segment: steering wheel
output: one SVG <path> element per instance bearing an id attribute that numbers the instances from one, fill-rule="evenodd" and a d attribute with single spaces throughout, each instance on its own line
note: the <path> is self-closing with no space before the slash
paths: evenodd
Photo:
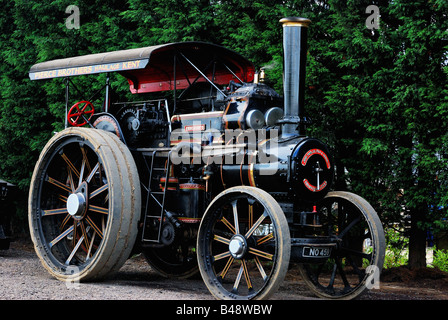
<path id="1" fill-rule="evenodd" d="M 73 126 L 79 127 L 84 125 L 90 120 L 94 113 L 94 109 L 93 104 L 89 101 L 79 101 L 72 106 L 68 112 L 67 117 L 68 122 Z"/>

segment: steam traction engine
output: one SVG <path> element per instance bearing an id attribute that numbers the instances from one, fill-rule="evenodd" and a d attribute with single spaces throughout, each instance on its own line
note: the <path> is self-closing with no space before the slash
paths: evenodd
<path id="1" fill-rule="evenodd" d="M 54 135 L 40 155 L 31 182 L 29 201 L 29 219 L 31 235 L 39 258 L 51 274 L 62 281 L 99 279 L 119 269 L 132 252 L 141 250 L 152 268 L 169 277 L 188 277 L 200 271 L 206 286 L 215 297 L 225 299 L 263 299 L 273 294 L 284 278 L 290 262 L 297 262 L 305 282 L 318 296 L 337 299 L 354 298 L 377 281 L 384 257 L 385 243 L 381 222 L 372 207 L 358 195 L 330 190 L 333 178 L 333 161 L 327 146 L 320 141 L 304 134 L 308 121 L 303 110 L 307 30 L 310 21 L 302 18 L 284 18 L 284 97 L 263 83 L 252 64 L 234 52 L 219 46 L 198 42 L 175 43 L 143 48 L 103 53 L 45 62 L 34 65 L 29 72 L 31 80 L 64 77 L 66 85 L 66 129 Z M 71 106 L 73 93 L 82 94 L 71 79 L 75 76 L 105 72 L 104 100 L 94 104 L 96 97 L 82 98 Z M 146 99 L 128 102 L 116 102 L 110 83 L 110 72 L 117 72 L 128 80 L 131 92 L 143 97 L 150 93 L 170 93 L 170 98 Z"/>

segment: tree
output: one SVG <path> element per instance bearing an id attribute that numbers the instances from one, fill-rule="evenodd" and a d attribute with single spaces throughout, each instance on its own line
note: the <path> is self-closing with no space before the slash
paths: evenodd
<path id="1" fill-rule="evenodd" d="M 403 214 L 411 216 L 409 264 L 411 268 L 425 267 L 425 251 L 426 229 L 442 226 L 441 219 L 446 218 L 446 212 L 437 209 L 446 204 L 446 184 L 441 183 L 440 177 L 446 177 L 447 167 L 446 151 L 447 145 L 447 76 L 446 72 L 447 44 L 447 3 L 440 1 L 427 2 L 419 1 L 381 1 L 377 4 L 381 13 L 380 30 L 368 30 L 365 25 L 365 9 L 370 3 L 330 1 L 328 9 L 327 21 L 324 32 L 328 45 L 309 47 L 316 68 L 309 71 L 318 84 L 317 103 L 310 102 L 313 114 L 326 115 L 320 129 L 331 133 L 334 140 L 339 187 L 347 187 L 369 199 L 377 208 L 385 222 L 398 222 Z"/>
<path id="2" fill-rule="evenodd" d="M 88 4 L 80 4 L 81 26 L 80 30 L 67 28 L 65 22 L 69 15 L 64 12 L 67 6 L 66 1 L 47 1 L 27 0 L 5 1 L 0 2 L 2 9 L 0 16 L 0 55 L 2 63 L 0 67 L 1 98 L 0 113 L 0 176 L 26 190 L 36 161 L 41 149 L 51 136 L 52 132 L 63 128 L 65 93 L 63 80 L 56 80 L 40 82 L 31 82 L 28 78 L 29 68 L 35 63 L 49 60 L 117 49 L 123 49 L 132 33 L 124 28 L 124 24 L 119 15 L 126 1 L 98 1 Z M 89 96 L 104 84 L 81 77 L 72 80 L 85 92 L 85 96 Z M 127 27 L 134 27 L 127 22 Z"/>
<path id="3" fill-rule="evenodd" d="M 0 57 L 2 62 L 0 66 L 0 176 L 26 190 L 35 163 L 40 151 L 53 132 L 63 129 L 64 103 L 64 79 L 39 82 L 30 82 L 27 76 L 30 66 L 37 62 L 66 57 L 180 41 L 209 41 L 229 47 L 253 61 L 257 68 L 264 67 L 274 88 L 282 94 L 282 32 L 279 19 L 286 16 L 302 16 L 310 19 L 306 88 L 306 112 L 315 121 L 308 134 L 319 137 L 332 146 L 336 164 L 336 189 L 348 189 L 368 199 L 375 206 L 385 224 L 401 221 L 403 213 L 411 216 L 410 267 L 424 266 L 425 231 L 446 228 L 448 200 L 448 132 L 447 128 L 448 112 L 448 35 L 447 2 L 443 0 L 377 0 L 327 0 L 321 1 L 299 0 L 232 0 L 226 1 L 204 0 L 130 0 L 74 1 L 70 3 L 79 7 L 80 29 L 69 29 L 65 26 L 67 1 L 0 0 Z M 76 77 L 71 80 L 87 98 L 104 84 L 104 75 L 89 77 Z M 379 29 L 366 28 L 366 8 L 373 3 L 380 11 Z M 111 87 L 120 94 L 130 96 L 122 77 L 114 74 Z"/>

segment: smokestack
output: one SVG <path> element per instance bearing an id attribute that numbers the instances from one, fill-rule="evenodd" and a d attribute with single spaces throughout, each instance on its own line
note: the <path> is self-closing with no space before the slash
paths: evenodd
<path id="1" fill-rule="evenodd" d="M 304 94 L 306 67 L 307 43 L 307 33 L 308 27 L 311 21 L 309 19 L 297 17 L 288 17 L 280 20 L 283 26 L 284 73 L 284 118 L 280 121 L 282 124 L 282 136 L 286 137 L 294 134 L 305 135 L 306 124 L 309 123 L 304 114 Z"/>

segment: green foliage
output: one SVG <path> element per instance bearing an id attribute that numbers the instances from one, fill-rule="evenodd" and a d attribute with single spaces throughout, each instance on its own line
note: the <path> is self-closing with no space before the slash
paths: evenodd
<path id="1" fill-rule="evenodd" d="M 447 272 L 448 272 L 448 251 L 446 250 L 434 250 L 433 255 L 433 260 L 432 264 L 435 268 L 436 267 L 442 271 Z"/>
<path id="2" fill-rule="evenodd" d="M 448 2 L 441 0 L 422 1 L 388 0 L 373 1 L 239 0 L 220 1 L 208 0 L 96 0 L 92 1 L 40 0 L 0 0 L 0 98 L 0 176 L 26 190 L 36 158 L 53 131 L 62 129 L 65 97 L 63 80 L 31 82 L 27 76 L 30 66 L 37 62 L 92 53 L 139 47 L 178 41 L 208 41 L 226 46 L 251 59 L 258 68 L 265 67 L 267 75 L 275 89 L 282 93 L 282 32 L 279 19 L 286 16 L 302 16 L 310 19 L 306 99 L 307 114 L 315 121 L 308 134 L 319 137 L 331 145 L 334 152 L 337 177 L 335 189 L 349 189 L 368 199 L 378 211 L 385 223 L 399 221 L 404 209 L 421 228 L 444 228 L 448 205 L 448 18 Z M 78 77 L 73 80 L 87 98 L 104 84 L 104 75 L 96 77 Z M 366 27 L 366 6 L 376 3 L 381 13 L 380 28 L 371 30 Z M 65 7 L 76 4 L 80 9 L 80 29 L 67 29 Z M 112 87 L 119 94 L 130 96 L 122 76 L 112 75 Z"/>
<path id="3" fill-rule="evenodd" d="M 404 233 L 392 228 L 385 228 L 386 243 L 387 243 L 385 260 L 384 265 L 384 269 L 406 265 L 407 265 L 408 261 L 408 252 L 409 239 L 402 234 Z"/>

